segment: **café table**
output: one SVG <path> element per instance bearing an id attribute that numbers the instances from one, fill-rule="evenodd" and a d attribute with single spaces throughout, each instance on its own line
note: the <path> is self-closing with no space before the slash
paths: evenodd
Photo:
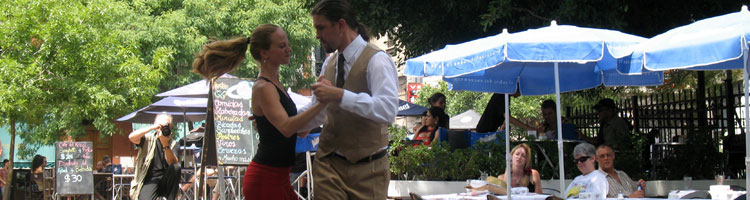
<path id="1" fill-rule="evenodd" d="M 454 193 L 452 194 L 445 194 L 435 195 L 421 196 L 425 200 L 487 200 L 487 193 L 472 196 L 468 193 Z M 512 200 L 544 200 L 551 195 L 547 195 L 530 193 L 526 195 L 516 195 L 512 196 Z M 665 198 L 623 198 L 629 200 L 662 200 Z M 508 197 L 504 195 L 498 195 L 496 198 L 505 200 Z M 618 200 L 618 198 L 604 198 L 604 200 Z M 571 198 L 568 200 L 579 200 L 576 198 Z"/>
<path id="2" fill-rule="evenodd" d="M 123 191 L 128 191 L 130 186 L 130 184 L 131 180 L 136 176 L 133 174 L 113 174 L 112 177 L 112 183 L 113 187 L 112 192 L 112 199 L 114 200 L 118 200 L 118 196 L 121 200 L 123 196 L 127 196 L 130 194 L 126 193 L 123 193 Z"/>
<path id="3" fill-rule="evenodd" d="M 488 193 L 478 193 L 458 193 L 446 194 L 432 195 L 422 196 L 423 199 L 428 200 L 487 200 Z M 529 193 L 525 195 L 512 195 L 512 200 L 544 200 L 551 195 L 541 194 Z M 502 199 L 507 199 L 507 195 L 498 195 L 497 198 Z"/>
<path id="4" fill-rule="evenodd" d="M 99 173 L 95 172 L 94 174 L 93 172 L 95 188 L 94 192 L 97 199 L 109 199 L 104 197 L 109 196 L 104 194 L 108 193 L 106 192 L 110 190 L 111 190 L 113 185 L 109 184 L 112 180 L 112 173 Z"/>

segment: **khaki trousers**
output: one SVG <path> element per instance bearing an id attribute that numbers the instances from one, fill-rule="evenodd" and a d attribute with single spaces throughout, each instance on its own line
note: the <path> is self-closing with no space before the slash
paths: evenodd
<path id="1" fill-rule="evenodd" d="M 314 193 L 315 199 L 324 200 L 364 199 L 385 200 L 387 197 L 388 186 L 390 178 L 389 167 L 387 156 L 381 158 L 370 162 L 355 164 L 337 156 L 329 155 L 322 158 L 317 158 L 313 166 Z"/>

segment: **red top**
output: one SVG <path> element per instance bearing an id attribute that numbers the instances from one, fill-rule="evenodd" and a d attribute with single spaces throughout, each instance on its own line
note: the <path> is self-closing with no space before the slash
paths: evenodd
<path id="1" fill-rule="evenodd" d="M 0 179 L 5 180 L 3 181 L 7 181 L 7 177 L 8 173 L 4 168 L 0 168 Z M 0 183 L 0 187 L 4 187 L 6 185 L 1 182 Z"/>
<path id="2" fill-rule="evenodd" d="M 430 135 L 432 131 L 433 130 L 428 127 L 429 128 L 423 129 L 419 132 L 417 134 L 414 138 L 413 140 L 420 140 L 424 142 L 422 144 L 429 146 L 431 143 L 432 138 L 430 138 Z M 413 147 L 416 147 L 421 144 L 413 144 Z"/>

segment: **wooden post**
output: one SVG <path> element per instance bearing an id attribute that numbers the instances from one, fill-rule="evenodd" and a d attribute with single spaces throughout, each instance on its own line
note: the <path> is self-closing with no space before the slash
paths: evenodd
<path id="1" fill-rule="evenodd" d="M 638 97 L 636 96 L 632 96 L 631 101 L 632 112 L 633 120 L 633 130 L 639 130 L 640 126 L 639 120 L 640 122 L 639 112 Z"/>
<path id="2" fill-rule="evenodd" d="M 706 98 L 705 75 L 705 71 L 697 71 L 697 77 L 696 100 L 696 104 L 697 102 L 696 108 L 698 120 L 698 130 L 702 130 L 707 133 L 706 129 L 707 127 L 707 115 Z"/>

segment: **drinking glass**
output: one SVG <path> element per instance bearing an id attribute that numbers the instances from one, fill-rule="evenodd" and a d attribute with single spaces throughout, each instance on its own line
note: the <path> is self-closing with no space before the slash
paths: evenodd
<path id="1" fill-rule="evenodd" d="M 723 185 L 725 180 L 725 179 L 724 175 L 716 175 L 716 177 L 715 177 L 717 185 Z"/>
<path id="2" fill-rule="evenodd" d="M 688 176 L 684 176 L 686 177 L 683 177 L 683 180 L 685 188 L 683 189 L 687 190 L 691 189 L 692 185 L 691 187 L 692 181 L 692 177 Z"/>

